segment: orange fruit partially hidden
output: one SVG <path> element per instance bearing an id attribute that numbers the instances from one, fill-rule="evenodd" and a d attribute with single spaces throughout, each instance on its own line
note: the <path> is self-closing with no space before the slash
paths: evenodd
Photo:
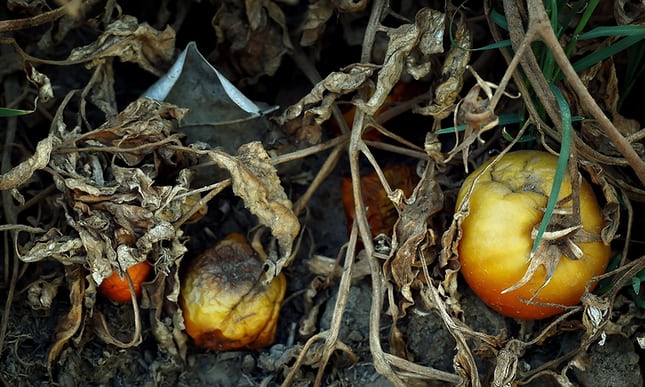
<path id="1" fill-rule="evenodd" d="M 103 281 L 99 287 L 99 292 L 111 300 L 120 303 L 127 303 L 131 302 L 131 294 L 127 279 L 125 277 L 121 278 L 115 271 L 111 276 L 103 280 Z M 141 293 L 141 285 L 148 277 L 152 268 L 151 264 L 146 261 L 141 262 L 136 264 L 127 269 L 127 273 L 131 278 L 136 296 L 139 297 Z"/>

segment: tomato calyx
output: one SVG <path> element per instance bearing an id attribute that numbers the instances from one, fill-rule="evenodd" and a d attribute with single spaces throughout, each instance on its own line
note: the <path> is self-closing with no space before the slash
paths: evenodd
<path id="1" fill-rule="evenodd" d="M 576 220 L 571 207 L 558 207 L 553 213 L 546 230 L 542 236 L 535 251 L 530 254 L 528 267 L 522 278 L 515 284 L 500 293 L 504 294 L 516 290 L 527 284 L 535 274 L 539 267 L 544 267 L 546 273 L 544 283 L 532 294 L 532 299 L 536 297 L 541 290 L 548 285 L 561 259 L 580 260 L 585 254 L 579 244 L 590 242 L 599 241 L 600 237 L 584 230 L 580 221 Z M 535 242 L 540 224 L 538 222 L 531 231 L 531 239 Z"/>

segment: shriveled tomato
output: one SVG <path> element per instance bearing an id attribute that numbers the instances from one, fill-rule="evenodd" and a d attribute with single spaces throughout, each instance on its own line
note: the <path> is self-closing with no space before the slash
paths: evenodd
<path id="1" fill-rule="evenodd" d="M 180 303 L 184 316 L 186 331 L 194 340 L 197 346 L 213 350 L 254 349 L 265 347 L 273 343 L 281 304 L 286 290 L 285 274 L 281 273 L 268 285 L 263 284 L 263 264 L 243 235 L 232 234 L 198 256 L 188 267 L 181 284 Z"/>
<path id="2" fill-rule="evenodd" d="M 120 303 L 127 303 L 131 302 L 131 297 L 130 288 L 127 279 L 118 275 L 115 271 L 111 276 L 103 280 L 103 281 L 99 287 L 99 292 L 111 300 Z M 152 269 L 152 265 L 145 260 L 134 265 L 126 270 L 132 281 L 135 293 L 137 297 L 141 294 L 141 288 L 142 284 L 148 277 Z"/>
<path id="3" fill-rule="evenodd" d="M 376 172 L 362 177 L 360 181 L 364 202 L 367 209 L 366 214 L 373 236 L 383 233 L 389 235 L 395 223 L 398 218 L 398 214 L 381 183 Z M 387 167 L 383 169 L 383 173 L 388 183 L 392 189 L 402 189 L 406 196 L 410 195 L 419 180 L 419 178 L 413 166 L 404 164 L 400 164 Z M 351 228 L 355 214 L 355 207 L 353 198 L 352 183 L 351 178 L 344 178 L 341 187 L 343 208 L 348 221 L 349 228 Z"/>
<path id="4" fill-rule="evenodd" d="M 527 282 L 515 290 L 507 291 L 522 279 L 530 265 L 529 259 L 534 240 L 532 236 L 542 220 L 553 181 L 557 163 L 557 157 L 541 151 L 518 151 L 506 154 L 476 181 L 469 199 L 469 213 L 461 223 L 462 236 L 458 246 L 461 273 L 474 292 L 489 306 L 503 315 L 520 319 L 541 319 L 560 313 L 563 309 L 554 305 L 568 306 L 577 305 L 591 278 L 605 272 L 610 254 L 610 247 L 600 240 L 600 233 L 605 225 L 598 202 L 589 184 L 583 180 L 580 187 L 580 207 L 582 231 L 574 230 L 557 239 L 552 232 L 544 237 L 538 251 L 531 259 L 541 263 Z M 562 184 L 559 198 L 558 213 L 573 207 L 570 198 L 572 190 L 568 174 Z M 492 159 L 467 177 L 458 195 L 457 208 L 460 206 L 477 175 L 490 163 Z M 549 232 L 565 229 L 572 226 L 573 216 L 569 215 L 554 215 Z M 553 263 L 555 268 L 549 282 L 544 286 L 549 262 Z M 572 251 L 577 252 L 578 257 L 572 257 Z M 597 285 L 591 282 L 590 291 Z M 556 239 L 549 240 L 549 235 Z"/>

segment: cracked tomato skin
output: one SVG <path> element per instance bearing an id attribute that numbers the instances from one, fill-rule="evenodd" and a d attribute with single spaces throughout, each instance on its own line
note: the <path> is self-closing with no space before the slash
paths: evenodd
<path id="1" fill-rule="evenodd" d="M 262 282 L 264 274 L 263 264 L 245 238 L 238 234 L 232 234 L 201 254 L 188 267 L 181 283 L 180 304 L 182 309 L 186 331 L 194 340 L 197 346 L 217 351 L 241 349 L 258 349 L 272 344 L 274 340 L 280 308 L 286 289 L 286 279 L 282 272 L 272 282 L 265 286 Z"/>
<path id="2" fill-rule="evenodd" d="M 544 268 L 540 266 L 528 283 L 516 290 L 503 294 L 502 291 L 514 285 L 522 278 L 528 267 L 528 258 L 533 245 L 531 232 L 534 227 L 539 227 L 552 185 L 558 158 L 542 151 L 516 151 L 505 155 L 477 181 L 470 197 L 470 209 L 461 226 L 462 236 L 458 246 L 461 273 L 474 292 L 490 307 L 503 315 L 515 318 L 531 320 L 546 318 L 562 312 L 563 308 L 528 304 L 522 300 L 529 300 L 544 282 L 546 276 Z M 587 284 L 592 277 L 604 273 L 607 267 L 611 248 L 599 240 L 594 242 L 578 243 L 584 254 L 578 261 L 562 256 L 548 285 L 542 289 L 531 302 L 569 306 L 578 304 Z M 598 202 L 589 184 L 582 180 L 580 193 L 582 226 L 585 231 L 598 236 L 605 225 Z M 458 196 L 456 208 L 459 208 L 475 178 L 492 160 L 491 159 L 466 178 Z M 567 173 L 562 185 L 559 200 L 571 195 L 571 183 Z M 590 292 L 597 284 L 591 283 Z M 570 200 L 565 206 L 571 206 Z"/>

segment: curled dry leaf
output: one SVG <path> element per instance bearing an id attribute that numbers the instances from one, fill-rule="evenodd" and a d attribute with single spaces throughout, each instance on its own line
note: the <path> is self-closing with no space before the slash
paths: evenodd
<path id="1" fill-rule="evenodd" d="M 586 161 L 581 161 L 582 167 L 589 172 L 593 182 L 601 187 L 605 203 L 602 209 L 603 218 L 606 225 L 601 232 L 601 238 L 604 244 L 609 245 L 615 238 L 620 224 L 621 214 L 621 205 L 618 198 L 618 194 L 615 187 L 608 182 L 606 174 L 602 167 L 595 163 L 590 163 Z"/>
<path id="2" fill-rule="evenodd" d="M 383 104 L 395 84 L 399 81 L 407 59 L 413 51 L 418 50 L 424 57 L 443 52 L 443 36 L 445 21 L 445 14 L 428 8 L 423 8 L 416 14 L 414 24 L 405 24 L 395 29 L 387 30 L 389 41 L 383 65 L 379 71 L 376 87 L 370 98 L 366 101 L 356 101 L 355 105 L 369 115 L 373 115 Z"/>
<path id="3" fill-rule="evenodd" d="M 301 33 L 300 40 L 300 45 L 304 47 L 310 46 L 316 43 L 320 38 L 325 30 L 325 25 L 334 13 L 334 6 L 330 0 L 320 0 L 309 3 L 304 19 L 299 28 Z"/>
<path id="4" fill-rule="evenodd" d="M 418 275 L 420 262 L 419 257 L 419 251 L 425 250 L 435 244 L 432 231 L 429 227 L 432 217 L 443 208 L 444 195 L 435 177 L 436 170 L 433 162 L 428 162 L 420 181 L 410 196 L 406 198 L 401 190 L 395 190 L 390 198 L 399 213 L 399 218 L 394 227 L 393 244 L 396 248 L 392 250 L 386 266 L 391 274 L 393 281 L 401 291 L 404 298 L 409 302 L 413 302 L 413 296 L 411 292 L 411 288 Z"/>
<path id="5" fill-rule="evenodd" d="M 293 48 L 291 43 L 284 13 L 277 4 L 269 0 L 233 2 L 224 2 L 215 14 L 212 24 L 217 34 L 218 46 L 215 52 L 215 58 L 217 62 L 230 63 L 240 75 L 248 77 L 248 83 L 256 83 L 258 78 L 263 75 L 274 75 L 281 63 L 282 56 L 287 53 Z"/>
<path id="6" fill-rule="evenodd" d="M 30 284 L 27 289 L 27 300 L 31 308 L 37 310 L 47 310 L 51 308 L 52 303 L 58 292 L 58 289 L 62 283 L 64 277 L 56 275 L 51 281 L 47 279 L 42 278 Z"/>
<path id="7" fill-rule="evenodd" d="M 642 2 L 637 2 L 625 0 L 617 0 L 613 3 L 614 5 L 614 16 L 616 20 L 619 25 L 626 25 L 631 24 L 635 22 L 642 21 L 645 17 L 645 4 Z"/>
<path id="8" fill-rule="evenodd" d="M 25 68 L 27 75 L 28 80 L 38 87 L 38 99 L 42 102 L 46 102 L 53 98 L 54 94 L 50 79 L 45 75 L 39 72 L 28 62 L 25 63 Z"/>
<path id="9" fill-rule="evenodd" d="M 176 121 L 180 121 L 188 111 L 174 105 L 146 98 L 142 98 L 131 103 L 120 113 L 112 117 L 98 128 L 82 135 L 75 139 L 76 142 L 82 142 L 88 146 L 96 146 L 111 147 L 118 157 L 130 166 L 140 163 L 144 157 L 156 151 L 161 156 L 172 153 L 155 144 L 168 139 Z"/>
<path id="10" fill-rule="evenodd" d="M 26 160 L 22 162 L 4 174 L 0 175 L 0 190 L 5 190 L 17 188 L 29 180 L 35 171 L 42 169 L 49 163 L 52 150 L 55 145 L 59 143 L 53 134 L 50 134 L 49 136 L 38 143 L 34 154 Z"/>
<path id="11" fill-rule="evenodd" d="M 375 67 L 364 65 L 352 65 L 340 72 L 333 72 L 313 87 L 311 91 L 298 102 L 285 110 L 283 114 L 275 120 L 282 125 L 301 116 L 303 123 L 311 123 L 312 121 L 319 125 L 329 119 L 332 113 L 332 104 L 341 96 L 358 90 L 363 87 L 367 86 L 369 79 L 375 70 Z"/>
<path id="12" fill-rule="evenodd" d="M 620 98 L 619 87 L 619 82 L 616 71 L 614 60 L 608 59 L 593 66 L 583 72 L 580 77 L 585 85 L 593 95 L 598 95 L 598 99 L 602 101 L 602 105 L 615 126 L 620 131 L 622 135 L 628 138 L 633 135 L 641 129 L 640 123 L 636 120 L 626 118 L 618 112 L 618 103 Z M 609 141 L 606 134 L 597 124 L 594 120 L 584 120 L 582 123 L 582 130 L 583 138 L 587 139 L 593 146 L 593 149 L 608 155 L 621 155 L 614 146 L 612 141 Z M 632 146 L 641 156 L 645 155 L 645 144 L 640 140 L 639 142 L 632 142 Z M 587 114 L 584 106 L 577 102 L 574 106 L 578 109 L 577 114 L 584 116 Z"/>
<path id="13" fill-rule="evenodd" d="M 497 85 L 482 79 L 471 67 L 467 66 L 471 71 L 477 82 L 469 91 L 467 95 L 458 103 L 455 113 L 455 130 L 457 130 L 457 124 L 464 124 L 466 125 L 462 142 L 454 147 L 449 153 L 446 162 L 456 155 L 461 152 L 465 171 L 468 172 L 468 161 L 469 147 L 477 140 L 481 143 L 485 143 L 480 134 L 496 127 L 499 121 L 491 102 L 493 95 L 492 89 L 497 88 Z M 486 95 L 485 99 L 480 98 L 481 91 Z M 514 98 L 518 98 L 520 96 L 512 96 L 505 92 L 503 93 Z"/>
<path id="14" fill-rule="evenodd" d="M 292 203 L 288 198 L 282 187 L 276 170 L 271 163 L 270 157 L 259 142 L 251 142 L 240 147 L 236 158 L 224 152 L 214 151 L 209 153 L 215 162 L 230 173 L 232 178 L 232 187 L 235 194 L 243 199 L 247 209 L 256 216 L 261 224 L 271 229 L 272 235 L 277 239 L 280 250 L 280 256 L 274 267 L 267 271 L 267 280 L 269 281 L 279 274 L 284 266 L 288 265 L 292 255 L 293 243 L 300 229 L 300 225 L 297 217 L 292 210 Z"/>
<path id="15" fill-rule="evenodd" d="M 509 345 L 499 351 L 497 355 L 492 386 L 499 387 L 511 387 L 516 377 L 518 362 L 518 357 L 515 351 L 508 348 L 510 346 Z"/>
<path id="16" fill-rule="evenodd" d="M 134 102 L 122 112 L 97 129 L 82 135 L 74 132 L 58 132 L 61 138 L 56 141 L 59 145 L 48 164 L 55 173 L 53 177 L 59 190 L 66 193 L 65 210 L 68 224 L 78 233 L 78 238 L 62 238 L 36 242 L 21 259 L 31 262 L 47 258 L 47 254 L 65 264 L 82 261 L 88 265 L 95 282 L 99 284 L 115 270 L 120 272 L 139 262 L 144 261 L 153 250 L 160 257 L 171 257 L 160 268 L 165 270 L 172 260 L 182 255 L 185 250 L 180 247 L 181 230 L 175 230 L 171 223 L 182 216 L 186 196 L 180 195 L 188 191 L 189 178 L 181 171 L 178 184 L 172 187 L 155 185 L 156 173 L 154 166 L 172 155 L 170 150 L 165 148 L 174 120 L 181 117 L 182 111 L 168 104 L 143 99 Z M 148 161 L 139 168 L 120 167 L 113 165 L 107 170 L 105 153 L 113 153 L 120 156 L 129 166 Z M 117 230 L 113 234 L 107 230 Z M 166 244 L 161 241 L 172 241 Z"/>
<path id="17" fill-rule="evenodd" d="M 51 374 L 53 364 L 69 340 L 74 336 L 81 326 L 83 315 L 83 302 L 85 286 L 84 285 L 85 279 L 83 275 L 83 269 L 81 265 L 71 265 L 65 267 L 67 284 L 71 308 L 67 314 L 61 318 L 56 328 L 55 337 L 55 341 L 48 354 L 47 361 L 47 368 Z"/>
<path id="18" fill-rule="evenodd" d="M 455 41 L 448 52 L 444 61 L 442 71 L 442 82 L 436 87 L 434 99 L 431 105 L 417 108 L 414 111 L 419 114 L 435 116 L 437 122 L 446 118 L 453 112 L 455 106 L 455 102 L 463 86 L 464 75 L 471 56 L 472 39 L 467 24 L 460 18 L 456 23 Z"/>
<path id="19" fill-rule="evenodd" d="M 583 337 L 583 343 L 582 348 L 587 349 L 595 340 L 599 339 L 599 345 L 603 345 L 606 339 L 607 335 L 604 328 L 609 321 L 611 313 L 612 306 L 609 300 L 605 297 L 600 297 L 588 292 L 582 298 L 582 303 L 584 307 L 582 322 L 585 328 L 585 333 Z"/>
<path id="20" fill-rule="evenodd" d="M 164 69 L 170 64 L 175 45 L 175 32 L 169 25 L 164 31 L 159 31 L 153 28 L 146 23 L 139 23 L 135 17 L 125 15 L 109 25 L 100 37 L 95 40 L 92 44 L 74 49 L 67 58 L 67 62 L 85 62 L 90 67 L 94 67 L 108 58 L 119 57 L 121 61 L 137 63 L 140 67 L 153 74 L 161 76 Z"/>
<path id="21" fill-rule="evenodd" d="M 320 40 L 323 35 L 327 21 L 334 15 L 335 11 L 342 13 L 358 12 L 366 8 L 367 0 L 319 0 L 310 3 L 304 17 L 303 21 L 299 27 L 300 37 L 300 46 L 305 47 L 313 45 Z"/>
<path id="22" fill-rule="evenodd" d="M 178 304 L 180 290 L 179 267 L 181 258 L 175 259 L 175 265 L 169 268 L 168 272 L 158 271 L 156 277 L 148 283 L 143 284 L 141 304 L 143 308 L 150 310 L 150 316 L 151 330 L 158 344 L 159 348 L 171 357 L 174 361 L 185 361 L 187 349 L 187 338 L 184 332 L 185 328 L 181 309 Z"/>

